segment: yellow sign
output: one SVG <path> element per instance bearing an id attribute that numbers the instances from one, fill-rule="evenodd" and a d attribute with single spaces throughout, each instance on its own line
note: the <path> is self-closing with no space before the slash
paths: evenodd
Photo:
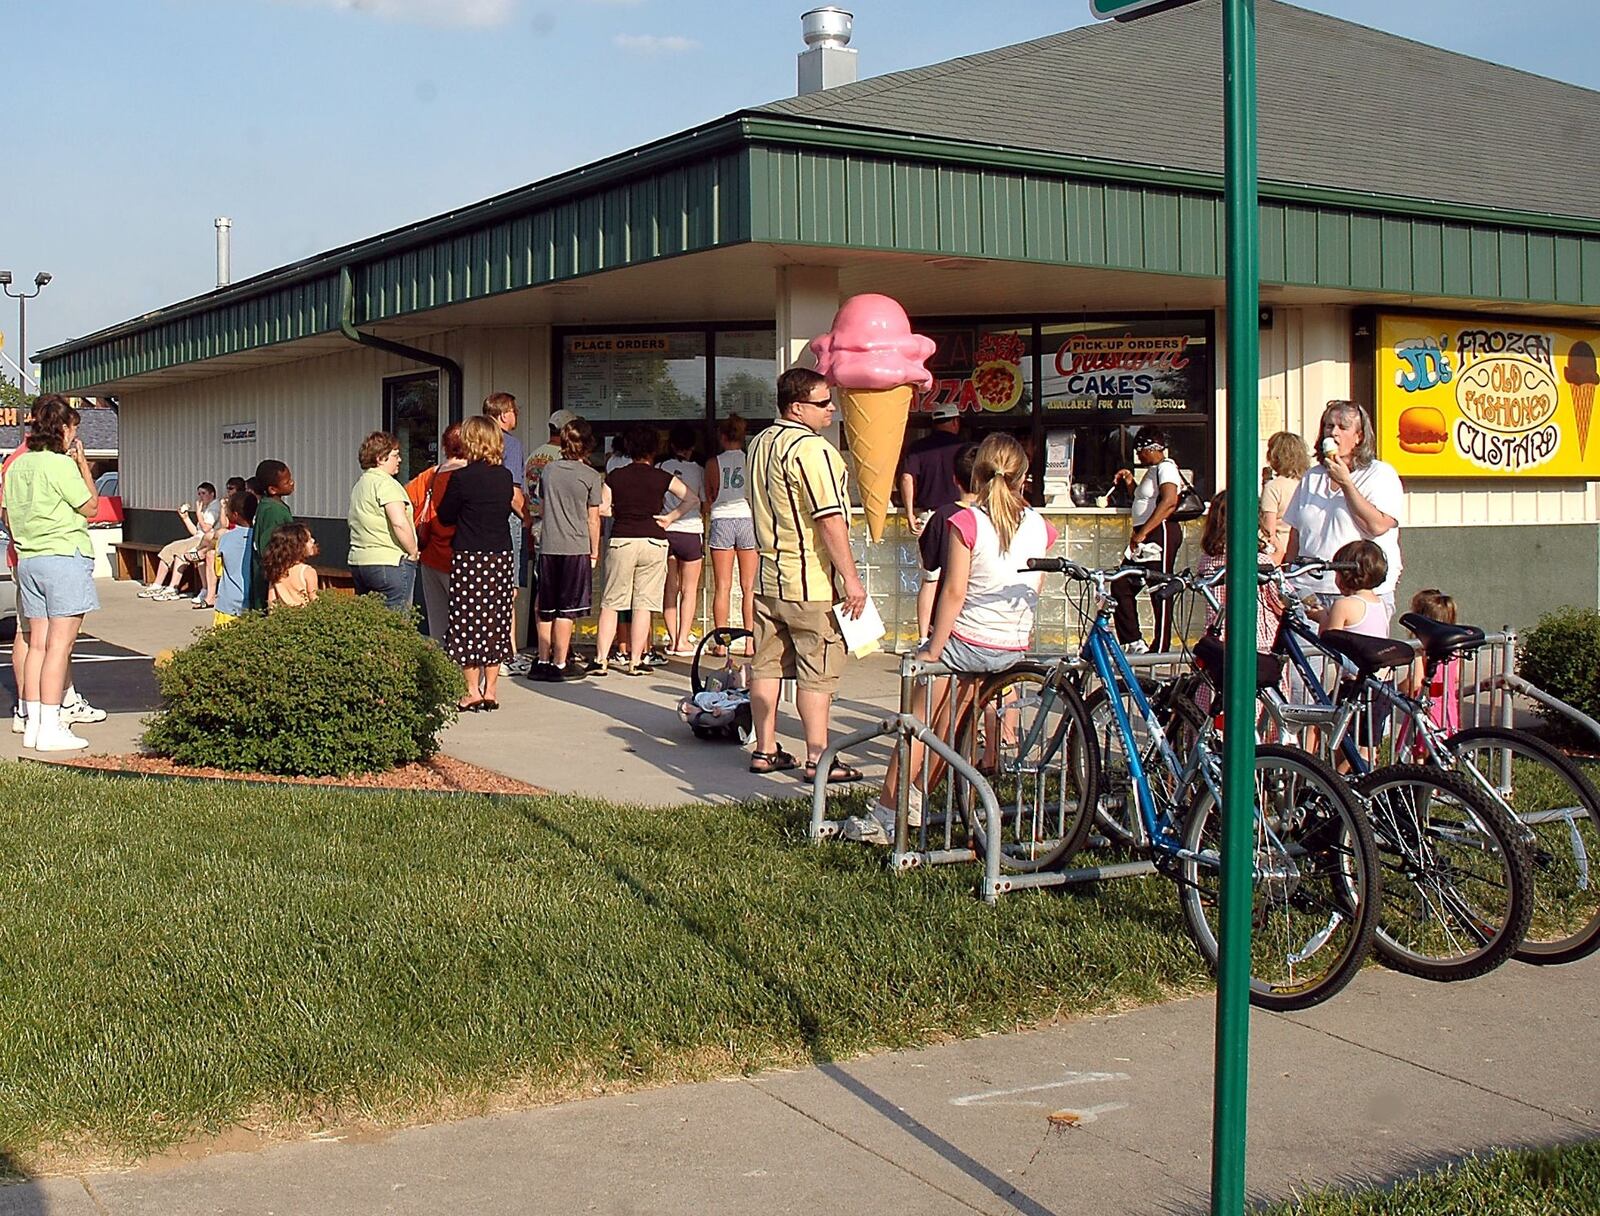
<path id="1" fill-rule="evenodd" d="M 1377 362 L 1378 453 L 1404 477 L 1501 477 L 1517 475 L 1600 478 L 1600 435 L 1591 435 L 1600 331 L 1521 320 L 1465 320 L 1436 317 L 1386 315 L 1379 318 Z"/>

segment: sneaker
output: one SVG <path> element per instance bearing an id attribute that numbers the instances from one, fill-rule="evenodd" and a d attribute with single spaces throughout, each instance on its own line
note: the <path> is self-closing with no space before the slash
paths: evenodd
<path id="1" fill-rule="evenodd" d="M 889 846 L 893 839 L 875 815 L 870 817 L 852 816 L 843 821 L 840 831 L 841 839 L 879 846 Z"/>
<path id="2" fill-rule="evenodd" d="M 24 734 L 26 730 L 28 720 L 26 714 L 19 707 L 14 709 L 12 720 L 12 732 L 15 734 Z"/>
<path id="3" fill-rule="evenodd" d="M 33 746 L 39 752 L 62 752 L 83 750 L 90 746 L 90 741 L 74 734 L 69 726 L 61 725 L 49 730 L 41 730 Z"/>
<path id="4" fill-rule="evenodd" d="M 165 589 L 154 585 L 144 585 L 137 594 L 138 598 L 154 599 Z"/>
<path id="5" fill-rule="evenodd" d="M 74 691 L 72 698 L 62 704 L 61 719 L 64 725 L 100 723 L 107 719 L 107 712 L 91 705 L 81 694 Z"/>
<path id="6" fill-rule="evenodd" d="M 27 749 L 31 749 L 36 746 L 39 729 L 39 720 L 37 715 L 26 717 L 24 729 L 22 746 Z"/>
<path id="7" fill-rule="evenodd" d="M 551 662 L 545 661 L 539 661 L 534 663 L 531 669 L 527 674 L 530 680 L 538 682 L 560 682 L 562 678 L 561 670 Z"/>
<path id="8" fill-rule="evenodd" d="M 1137 639 L 1124 645 L 1123 649 L 1126 655 L 1142 655 L 1150 653 L 1149 645 L 1142 639 Z"/>
<path id="9" fill-rule="evenodd" d="M 160 588 L 153 595 L 149 597 L 153 600 L 161 602 L 172 602 L 185 598 L 181 593 L 170 588 Z"/>
<path id="10" fill-rule="evenodd" d="M 582 679 L 588 676 L 592 669 L 592 665 L 574 656 L 570 658 L 566 665 L 559 669 L 563 680 L 575 680 Z"/>

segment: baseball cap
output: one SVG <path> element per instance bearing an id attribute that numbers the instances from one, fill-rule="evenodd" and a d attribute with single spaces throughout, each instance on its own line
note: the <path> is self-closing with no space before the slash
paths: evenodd
<path id="1" fill-rule="evenodd" d="M 944 421 L 958 418 L 960 411 L 959 405 L 952 403 L 943 403 L 934 407 L 930 416 L 933 421 Z"/>
<path id="2" fill-rule="evenodd" d="M 571 410 L 563 408 L 558 410 L 551 414 L 548 424 L 551 430 L 559 432 L 569 423 L 577 420 L 579 416 Z"/>

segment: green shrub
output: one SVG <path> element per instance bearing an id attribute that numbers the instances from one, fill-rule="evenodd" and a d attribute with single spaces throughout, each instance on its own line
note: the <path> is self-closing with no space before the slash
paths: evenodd
<path id="1" fill-rule="evenodd" d="M 333 775 L 381 771 L 434 754 L 439 731 L 454 717 L 464 686 L 460 671 L 431 641 L 420 636 L 411 617 L 390 611 L 374 596 L 323 595 L 307 606 L 248 616 L 209 632 L 156 669 L 164 707 L 146 723 L 145 747 L 181 763 L 286 775 Z"/>
<path id="2" fill-rule="evenodd" d="M 1545 615 L 1534 629 L 1518 637 L 1519 673 L 1526 680 L 1592 717 L 1600 720 L 1600 611 L 1567 607 Z M 1539 708 L 1554 738 L 1592 752 L 1600 742 L 1557 711 Z"/>

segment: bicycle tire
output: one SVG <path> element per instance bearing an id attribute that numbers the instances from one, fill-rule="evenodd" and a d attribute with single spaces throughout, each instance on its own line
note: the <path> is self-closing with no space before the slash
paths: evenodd
<path id="1" fill-rule="evenodd" d="M 1503 810 L 1462 777 L 1430 767 L 1394 763 L 1367 774 L 1354 783 L 1372 823 L 1383 874 L 1383 890 L 1374 951 L 1390 968 L 1431 980 L 1451 982 L 1474 978 L 1502 965 L 1522 943 L 1533 911 L 1531 863 L 1520 842 L 1521 830 Z"/>
<path id="2" fill-rule="evenodd" d="M 1113 712 L 1110 691 L 1102 685 L 1096 688 L 1083 700 L 1098 758 L 1099 778 L 1093 825 L 1114 845 L 1134 845 L 1139 839 L 1135 824 L 1138 814 L 1122 737 Z M 1147 768 L 1153 749 L 1142 719 L 1136 711 L 1129 696 L 1124 693 L 1122 698 Z M 1158 685 L 1147 679 L 1139 679 L 1140 686 L 1148 701 L 1156 695 Z"/>
<path id="3" fill-rule="evenodd" d="M 1514 958 L 1535 965 L 1558 965 L 1582 959 L 1600 949 L 1600 872 L 1600 807 L 1600 794 L 1576 762 L 1540 738 L 1512 728 L 1487 726 L 1463 729 L 1445 741 L 1446 748 L 1462 762 L 1470 763 L 1497 788 L 1497 797 L 1526 829 L 1528 850 L 1533 869 L 1534 908 L 1531 926 Z M 1494 758 L 1501 750 L 1511 756 L 1510 772 Z"/>
<path id="4" fill-rule="evenodd" d="M 1369 823 L 1350 787 L 1325 762 L 1297 749 L 1268 744 L 1256 747 L 1250 1000 L 1257 1007 L 1278 1011 L 1302 1010 L 1329 1000 L 1353 979 L 1371 953 L 1382 887 L 1376 849 Z M 1185 859 L 1178 866 L 1179 899 L 1187 932 L 1212 970 L 1218 966 L 1220 922 L 1221 809 L 1208 788 L 1202 786 L 1184 821 L 1184 847 L 1211 860 Z"/>
<path id="5" fill-rule="evenodd" d="M 958 724 L 956 736 L 961 754 L 987 776 L 1002 812 L 1001 867 L 1011 872 L 1032 873 L 1057 867 L 1083 848 L 1091 829 L 1098 782 L 1098 756 L 1091 742 L 1081 696 L 1070 684 L 1057 679 L 1054 665 L 1025 662 L 988 678 Z M 972 848 L 982 856 L 986 848 L 986 828 L 981 802 L 969 788 L 958 802 Z M 1053 684 L 1054 693 L 1047 711 L 1053 716 L 1034 735 L 1039 713 L 1045 712 L 1044 688 Z"/>

